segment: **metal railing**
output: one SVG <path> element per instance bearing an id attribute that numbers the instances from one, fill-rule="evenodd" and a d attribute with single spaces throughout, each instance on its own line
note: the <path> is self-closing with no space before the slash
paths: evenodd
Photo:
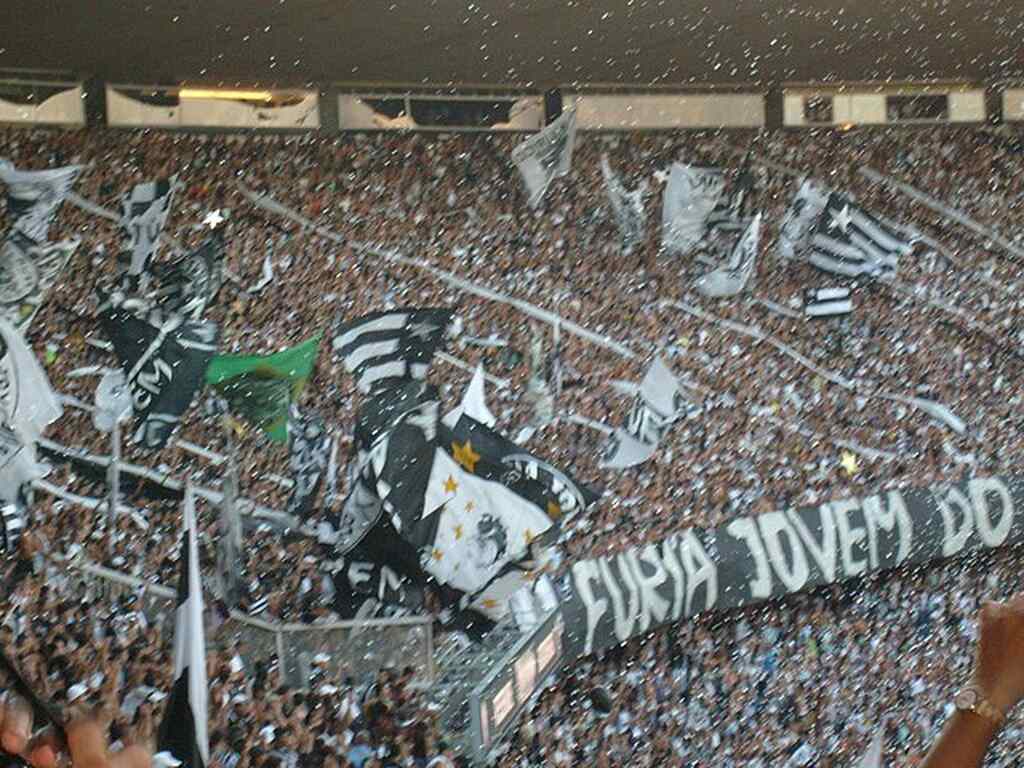
<path id="1" fill-rule="evenodd" d="M 315 657 L 326 654 L 328 672 L 335 678 L 348 675 L 358 679 L 373 675 L 384 667 L 414 667 L 418 680 L 431 681 L 435 678 L 433 616 L 420 616 L 339 621 L 321 624 L 278 623 L 255 618 L 233 610 L 227 619 L 208 634 L 206 643 L 212 647 L 228 647 L 233 641 L 240 640 L 247 646 L 247 652 L 256 659 L 277 655 L 286 683 L 295 688 L 307 688 Z M 176 592 L 169 587 L 126 574 L 80 559 L 59 556 L 52 556 L 52 560 L 66 567 L 99 599 L 116 600 L 131 592 L 141 601 L 140 609 L 147 618 L 169 636 L 173 633 Z"/>

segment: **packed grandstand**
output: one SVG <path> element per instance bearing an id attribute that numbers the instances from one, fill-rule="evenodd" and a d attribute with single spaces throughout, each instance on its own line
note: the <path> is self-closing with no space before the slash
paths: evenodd
<path id="1" fill-rule="evenodd" d="M 445 414 L 458 406 L 477 365 L 482 363 L 494 431 L 521 439 L 532 456 L 568 472 L 599 499 L 565 519 L 550 546 L 545 577 L 581 606 L 579 563 L 604 562 L 687 535 L 790 510 L 905 491 L 915 524 L 914 489 L 932 489 L 939 500 L 973 478 L 1007 478 L 1003 517 L 1012 521 L 1022 430 L 1020 254 L 1024 249 L 1024 155 L 1010 135 L 972 128 L 577 133 L 568 172 L 552 179 L 534 206 L 513 157 L 522 135 L 395 132 L 329 135 L 215 134 L 10 128 L 0 129 L 0 155 L 20 170 L 84 166 L 50 227 L 48 241 L 81 240 L 24 334 L 65 410 L 39 440 L 50 471 L 32 493 L 20 539 L 3 562 L 0 644 L 48 699 L 99 705 L 115 742 L 155 745 L 174 678 L 171 604 L 144 610 L 145 592 L 99 590 L 68 563 L 90 563 L 152 584 L 177 585 L 182 527 L 179 495 L 159 499 L 142 480 L 121 482 L 121 499 L 133 512 L 110 518 L 87 501 L 106 498 L 109 476 L 51 453 L 55 445 L 109 457 L 113 441 L 90 410 L 102 370 L 118 366 L 98 318 L 97 287 L 125 285 L 124 233 L 118 216 L 126 190 L 157 179 L 178 180 L 157 263 L 202 247 L 212 215 L 224 247 L 224 283 L 202 315 L 220 329 L 218 354 L 268 355 L 298 346 L 320 332 L 331 339 L 356 318 L 401 307 L 446 308 L 455 322 L 429 372 Z M 840 553 L 842 580 L 822 578 L 804 588 L 751 588 L 745 599 L 711 599 L 708 584 L 690 585 L 683 614 L 653 607 L 635 628 L 605 603 L 604 624 L 568 628 L 586 656 L 567 658 L 495 751 L 498 766 L 849 766 L 881 738 L 888 765 L 918 765 L 949 712 L 951 696 L 969 666 L 978 605 L 1019 589 L 1016 527 L 989 551 L 939 541 L 936 559 L 903 556 L 883 573 L 861 543 L 867 568 L 856 569 L 850 547 Z M 316 655 L 303 685 L 286 680 L 277 649 L 244 643 L 225 619 L 219 510 L 214 504 L 198 504 L 196 529 L 207 613 L 209 767 L 224 768 L 442 766 L 467 761 L 441 724 L 428 677 L 399 655 L 375 672 L 347 659 Z M 353 617 L 340 608 L 328 495 L 343 499 L 361 479 L 339 468 L 336 490 L 321 482 L 300 521 L 281 515 L 291 502 L 289 445 L 224 417 L 201 392 L 183 412 L 172 442 L 156 453 L 125 439 L 122 461 L 223 491 L 223 455 L 238 461 L 238 493 L 269 514 L 246 526 L 238 564 L 237 610 L 268 623 L 321 624 Z M 778 244 L 784 220 L 805 180 L 836 192 L 907 237 L 894 269 L 851 276 L 823 269 Z M 722 184 L 761 225 L 750 252 L 723 268 L 746 270 L 741 290 L 724 297 L 696 286 L 739 246 L 712 243 L 695 255 L 666 249 L 661 203 L 675 164 L 724 170 Z M 678 382 L 687 402 L 641 464 L 610 468 L 609 433 L 632 427 L 636 401 L 614 382 L 639 382 L 657 358 Z M 364 399 L 339 347 L 324 342 L 296 403 L 321 418 L 342 457 L 358 455 L 357 412 Z M 995 750 L 992 765 L 1018 765 L 1024 757 L 1016 718 Z M 429 599 L 420 608 L 460 642 L 475 643 L 474 628 L 447 621 L 441 603 Z M 811 293 L 831 289 L 850 302 L 826 317 L 808 316 Z M 633 218 L 622 212 L 601 161 L 634 196 Z M 614 577 L 596 567 L 589 586 L 614 592 Z M 942 201 L 945 213 L 898 189 L 900 183 Z M 988 235 L 956 223 L 962 213 Z M 592 601 L 572 615 L 591 620 Z"/>

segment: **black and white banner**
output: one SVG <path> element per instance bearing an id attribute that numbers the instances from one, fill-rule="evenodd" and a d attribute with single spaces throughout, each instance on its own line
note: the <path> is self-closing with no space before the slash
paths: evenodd
<path id="1" fill-rule="evenodd" d="M 326 430 L 323 419 L 316 413 L 304 413 L 294 404 L 290 407 L 287 428 L 290 455 L 289 460 L 290 476 L 294 484 L 287 503 L 286 512 L 304 521 L 309 516 L 313 504 L 326 473 L 327 464 L 331 451 L 331 439 Z"/>
<path id="2" fill-rule="evenodd" d="M 810 263 L 822 270 L 848 277 L 891 274 L 896 271 L 899 258 L 910 253 L 913 247 L 911 241 L 853 203 L 842 194 L 832 193 L 820 215 L 812 237 L 809 258 Z"/>
<path id="3" fill-rule="evenodd" d="M 160 286 L 158 293 L 161 304 L 168 310 L 180 311 L 198 318 L 218 293 L 223 283 L 223 263 L 225 255 L 225 245 L 221 231 L 216 232 L 186 256 L 165 267 L 156 269 Z"/>
<path id="4" fill-rule="evenodd" d="M 122 197 L 121 208 L 121 223 L 126 233 L 127 241 L 126 248 L 130 255 L 129 275 L 139 275 L 143 273 L 157 250 L 159 239 L 171 209 L 176 183 L 176 175 L 172 177 L 138 184 Z"/>
<path id="5" fill-rule="evenodd" d="M 356 319 L 340 327 L 331 344 L 348 372 L 352 374 L 360 391 L 366 393 L 390 380 L 403 379 L 424 379 L 435 353 L 441 344 L 452 318 L 452 312 L 447 309 L 423 308 L 410 308 L 376 312 Z"/>
<path id="6" fill-rule="evenodd" d="M 0 554 L 11 553 L 17 549 L 23 532 L 27 526 L 27 519 L 24 508 L 18 503 L 13 502 L 0 505 Z"/>
<path id="7" fill-rule="evenodd" d="M 662 246 L 669 254 L 686 254 L 697 246 L 705 236 L 708 218 L 724 194 L 725 180 L 721 169 L 673 163 L 664 193 L 662 216 Z"/>
<path id="8" fill-rule="evenodd" d="M 0 247 L 0 317 L 24 331 L 31 322 L 52 287 L 67 265 L 79 244 L 78 240 L 38 244 L 16 234 L 12 234 L 5 239 Z"/>
<path id="9" fill-rule="evenodd" d="M 552 181 L 556 178 L 569 173 L 576 135 L 576 109 L 572 108 L 563 113 L 559 118 L 515 147 L 512 153 L 512 161 L 517 167 L 523 179 L 529 198 L 529 206 L 534 207 L 539 205 Z"/>
<path id="10" fill-rule="evenodd" d="M 156 326 L 154 316 L 144 320 L 130 312 L 121 294 L 115 294 L 101 304 L 99 311 L 100 325 L 112 343 L 117 357 L 128 372 L 126 378 L 131 390 L 138 427 L 132 439 L 148 449 L 158 450 L 164 446 L 199 387 L 204 383 L 206 370 L 216 350 L 219 332 L 215 323 L 199 320 L 185 320 L 181 315 L 173 314 Z"/>
<path id="11" fill-rule="evenodd" d="M 816 185 L 806 178 L 801 184 L 784 216 L 780 229 L 777 245 L 778 253 L 785 258 L 792 259 L 802 254 L 808 246 L 811 235 L 817 221 L 828 200 L 828 190 Z"/>
<path id="12" fill-rule="evenodd" d="M 822 289 L 809 289 L 805 291 L 804 312 L 806 316 L 815 318 L 841 316 L 850 314 L 853 310 L 850 288 L 824 288 Z"/>
<path id="13" fill-rule="evenodd" d="M 646 233 L 646 212 L 643 201 L 646 188 L 644 184 L 631 192 L 626 189 L 610 166 L 607 155 L 602 155 L 601 166 L 605 187 L 623 243 L 624 251 L 629 252 L 644 240 Z"/>
<path id="14" fill-rule="evenodd" d="M 868 497 L 842 499 L 816 506 L 742 517 L 712 530 L 690 529 L 667 539 L 609 557 L 576 562 L 561 586 L 567 660 L 608 649 L 657 627 L 705 612 L 732 609 L 872 573 L 1024 541 L 1024 476 L 977 478 L 963 482 L 903 491 L 893 490 Z"/>
<path id="15" fill-rule="evenodd" d="M 59 207 L 68 196 L 83 166 L 69 166 L 61 168 L 32 171 L 17 170 L 10 161 L 0 158 L 0 181 L 7 186 L 7 213 L 13 220 L 11 231 L 19 233 L 35 243 L 43 244 L 47 241 L 49 226 Z"/>
<path id="16" fill-rule="evenodd" d="M 746 288 L 751 277 L 755 273 L 760 241 L 761 213 L 757 213 L 748 223 L 742 235 L 734 244 L 728 260 L 724 265 L 704 275 L 695 282 L 696 291 L 709 298 L 723 298 L 735 296 Z"/>

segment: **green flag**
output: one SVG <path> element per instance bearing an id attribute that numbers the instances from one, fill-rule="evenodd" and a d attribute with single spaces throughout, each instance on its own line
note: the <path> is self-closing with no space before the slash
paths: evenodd
<path id="1" fill-rule="evenodd" d="M 207 370 L 206 381 L 227 399 L 232 410 L 263 429 L 271 440 L 284 443 L 287 438 L 286 425 L 289 406 L 300 393 L 313 369 L 322 333 L 296 346 L 268 356 L 220 355 L 213 358 Z"/>

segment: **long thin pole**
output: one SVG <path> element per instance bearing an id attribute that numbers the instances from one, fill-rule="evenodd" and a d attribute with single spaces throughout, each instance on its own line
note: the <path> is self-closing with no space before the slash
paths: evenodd
<path id="1" fill-rule="evenodd" d="M 114 534 L 119 498 L 120 476 L 121 440 L 120 421 L 115 419 L 111 433 L 112 453 L 109 469 L 108 530 L 108 551 L 112 551 L 114 543 Z"/>

